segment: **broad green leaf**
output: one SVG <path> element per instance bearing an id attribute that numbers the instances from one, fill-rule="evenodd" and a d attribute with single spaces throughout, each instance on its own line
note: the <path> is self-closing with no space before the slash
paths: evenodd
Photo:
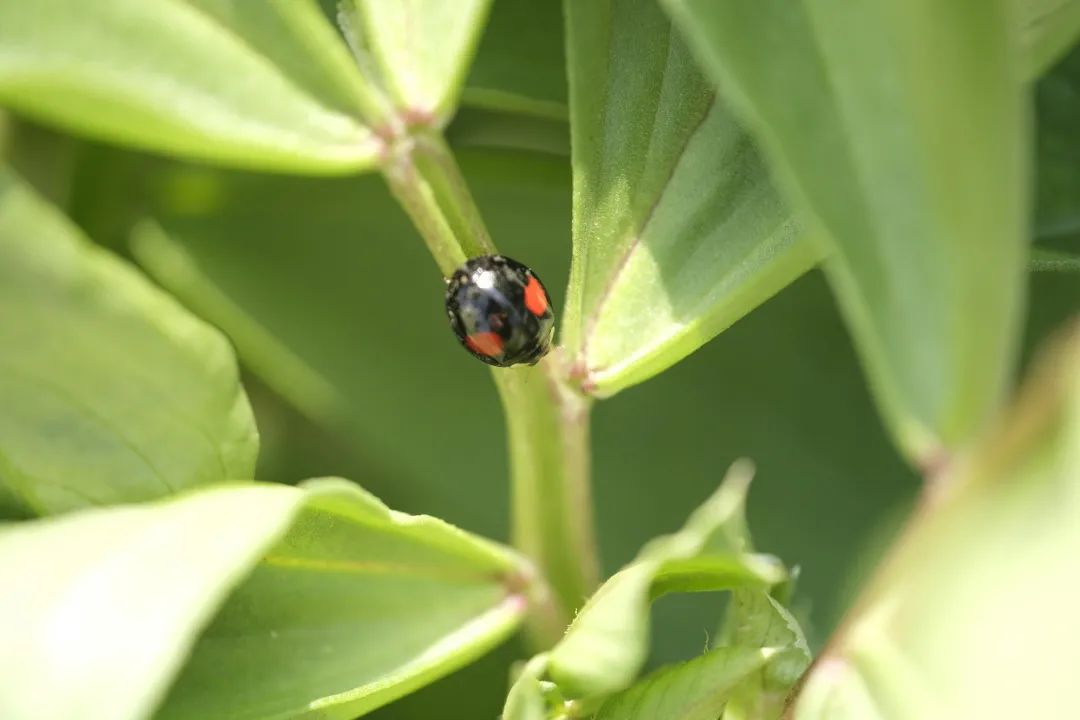
<path id="1" fill-rule="evenodd" d="M 742 464 L 734 466 L 722 487 L 691 516 L 681 531 L 652 541 L 642 549 L 637 559 L 607 581 L 588 601 L 550 655 L 547 672 L 565 694 L 572 698 L 601 697 L 627 688 L 645 663 L 649 644 L 649 605 L 654 598 L 666 592 L 717 590 L 748 586 L 766 589 L 785 578 L 785 570 L 774 557 L 753 554 L 745 528 L 744 503 L 751 470 Z"/>
<path id="2" fill-rule="evenodd" d="M 653 376 L 689 354 L 813 266 L 819 258 L 817 249 L 804 240 L 770 183 L 768 173 L 750 140 L 701 74 L 689 52 L 652 0 L 609 0 L 587 3 L 566 1 L 574 188 L 574 252 L 562 340 L 576 360 L 585 390 L 605 396 Z"/>
<path id="3" fill-rule="evenodd" d="M 595 716 L 596 720 L 717 720 L 728 704 L 735 689 L 750 676 L 764 666 L 777 651 L 771 648 L 720 647 L 682 665 L 662 669 L 645 678 L 627 690 L 613 696 L 604 703 Z"/>
<path id="4" fill-rule="evenodd" d="M 161 718 L 353 718 L 408 693 L 468 663 L 509 636 L 525 614 L 523 567 L 514 554 L 433 518 L 392 512 L 371 496 L 343 480 L 322 480 L 307 483 L 305 504 L 285 538 L 267 553 L 248 579 L 232 595 L 199 640 L 187 664 L 161 710 Z"/>
<path id="5" fill-rule="evenodd" d="M 741 588 L 733 590 L 728 610 L 727 623 L 724 635 L 719 641 L 720 646 L 748 649 L 773 649 L 767 660 L 740 681 L 731 691 L 722 720 L 779 720 L 786 706 L 790 692 L 811 662 L 811 653 L 801 629 L 791 613 L 766 591 Z"/>
<path id="6" fill-rule="evenodd" d="M 5 642 L 0 648 L 0 714 L 7 720 L 144 718 L 160 704 L 155 718 L 353 718 L 413 690 L 469 662 L 510 634 L 525 611 L 520 561 L 510 552 L 430 517 L 397 514 L 350 482 L 329 479 L 311 481 L 302 488 L 271 485 L 217 488 L 151 505 L 92 510 L 0 529 L 0 575 L 7 590 L 0 599 L 0 625 Z"/>
<path id="7" fill-rule="evenodd" d="M 341 14 L 345 30 L 371 82 L 381 87 L 396 105 L 407 123 L 443 126 L 453 113 L 488 14 L 490 0 L 402 0 L 391 2 L 380 0 L 344 0 L 343 7 L 352 11 Z"/>
<path id="8" fill-rule="evenodd" d="M 1052 67 L 1076 42 L 1080 34 L 1080 0 L 1013 0 L 1021 21 L 1020 37 L 1023 49 L 1025 71 L 1028 78 L 1035 79 Z"/>
<path id="9" fill-rule="evenodd" d="M 1014 361 L 1025 291 L 1026 217 L 1025 87 L 1011 29 L 1012 7 L 1003 0 L 891 0 L 875 3 L 826 3 L 815 0 L 760 0 L 754 3 L 666 0 L 675 21 L 760 139 L 779 180 L 830 258 L 824 266 L 858 347 L 882 413 L 900 447 L 914 461 L 924 463 L 971 440 L 999 408 Z"/>
<path id="10" fill-rule="evenodd" d="M 152 499 L 196 485 L 252 477 L 258 442 L 250 407 L 238 380 L 233 350 L 220 334 L 192 316 L 125 263 L 89 243 L 64 217 L 34 194 L 12 174 L 0 168 L 0 398 L 0 483 L 28 509 L 43 515 L 85 506 Z"/>
<path id="11" fill-rule="evenodd" d="M 98 0 L 90 4 L 74 0 L 37 0 L 0 2 L 0 103 L 71 131 L 156 151 L 241 167 L 312 173 L 342 173 L 369 168 L 375 161 L 379 145 L 358 118 L 372 102 L 371 93 L 313 0 L 276 0 L 254 3 L 243 0 Z"/>
<path id="12" fill-rule="evenodd" d="M 1036 126 L 1036 156 L 1037 164 L 1035 233 L 1040 238 L 1058 237 L 1080 232 L 1080 47 L 1072 52 L 1056 67 L 1038 82 L 1035 89 Z"/>
<path id="13" fill-rule="evenodd" d="M 808 680 L 794 715 L 797 720 L 981 718 L 1059 717 L 1075 698 L 1075 668 L 1080 666 L 1080 581 L 1074 560 L 1080 547 L 1080 328 L 1074 322 L 1066 339 L 1041 364 L 1001 426 L 940 476 L 898 546 Z"/>
<path id="14" fill-rule="evenodd" d="M 8 720 L 124 720 L 148 717 L 160 700 L 198 634 L 231 589 L 242 580 L 265 550 L 285 531 L 303 496 L 299 491 L 281 486 L 224 487 L 156 504 L 92 510 L 0 528 L 0 637 L 0 716 Z"/>
<path id="15" fill-rule="evenodd" d="M 492 4 L 490 17 L 462 92 L 461 104 L 564 121 L 568 115 L 565 58 L 563 43 L 563 21 L 560 3 L 529 0 L 499 0 Z"/>

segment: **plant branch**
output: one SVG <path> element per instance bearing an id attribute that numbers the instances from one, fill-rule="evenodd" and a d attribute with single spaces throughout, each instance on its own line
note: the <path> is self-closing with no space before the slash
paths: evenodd
<path id="1" fill-rule="evenodd" d="M 535 366 L 492 370 L 507 418 L 511 475 L 513 541 L 516 547 L 533 560 L 552 592 L 534 591 L 529 627 L 534 641 L 541 647 L 549 646 L 559 639 L 575 612 L 599 582 L 593 531 L 589 470 L 589 401 L 573 391 L 567 381 L 567 370 L 557 350 Z M 497 252 L 452 154 L 441 135 L 429 128 L 413 128 L 412 134 L 400 137 L 387 147 L 382 168 L 390 188 L 419 231 L 444 276 L 448 276 L 469 257 Z"/>

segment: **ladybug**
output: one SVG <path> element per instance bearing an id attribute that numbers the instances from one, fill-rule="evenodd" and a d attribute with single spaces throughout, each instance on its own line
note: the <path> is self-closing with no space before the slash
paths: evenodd
<path id="1" fill-rule="evenodd" d="M 554 327 L 554 316 L 546 289 L 536 274 L 525 265 L 502 255 L 485 255 L 470 259 L 453 273 L 448 282 L 445 303 L 451 327 L 461 343 L 472 355 L 491 366 L 506 367 L 523 363 L 534 365 L 549 351 Z"/>

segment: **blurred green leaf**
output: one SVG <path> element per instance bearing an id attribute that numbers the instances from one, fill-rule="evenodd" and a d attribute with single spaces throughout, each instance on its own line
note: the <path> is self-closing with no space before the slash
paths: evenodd
<path id="1" fill-rule="evenodd" d="M 1021 20 L 1020 37 L 1024 53 L 1024 68 L 1028 78 L 1037 78 L 1053 66 L 1075 43 L 1080 33 L 1080 0 L 1013 0 Z"/>
<path id="2" fill-rule="evenodd" d="M 663 593 L 728 589 L 747 586 L 766 588 L 783 580 L 786 572 L 774 557 L 753 554 L 745 527 L 744 502 L 751 471 L 746 465 L 735 465 L 719 490 L 691 516 L 681 531 L 652 541 L 643 548 L 637 559 L 608 580 L 588 601 L 550 655 L 547 671 L 565 695 L 572 698 L 598 698 L 627 688 L 645 663 L 649 644 L 649 604 Z"/>
<path id="3" fill-rule="evenodd" d="M 160 712 L 161 718 L 253 718 L 284 717 L 353 718 L 408 693 L 469 662 L 505 639 L 517 626 L 525 613 L 523 568 L 514 554 L 432 518 L 391 512 L 375 498 L 346 481 L 329 479 L 305 482 L 306 502 L 286 536 L 264 557 L 251 575 L 231 596 L 202 636 Z"/>
<path id="4" fill-rule="evenodd" d="M 475 107 L 529 115 L 555 120 L 565 120 L 568 115 L 565 58 L 563 43 L 563 20 L 560 3 L 529 0 L 499 0 L 492 4 L 490 17 L 482 37 L 462 94 L 462 103 Z"/>
<path id="5" fill-rule="evenodd" d="M 1073 323 L 1066 341 L 1055 346 L 1034 373 L 1016 405 L 996 431 L 939 477 L 889 560 L 810 676 L 795 713 L 797 720 L 872 718 L 933 720 L 964 717 L 991 720 L 1021 717 L 1058 717 L 1074 702 L 1076 667 L 1080 666 L 1080 574 L 1074 560 L 1080 549 L 1080 343 L 1080 326 Z"/>
<path id="6" fill-rule="evenodd" d="M 226 340 L 162 293 L 126 264 L 86 241 L 75 227 L 7 171 L 0 170 L 0 380 L 0 482 L 30 511 L 45 515 L 84 506 L 151 499 L 196 485 L 252 477 L 257 451 L 257 433 L 247 399 L 238 381 L 235 359 Z"/>
<path id="7" fill-rule="evenodd" d="M 652 674 L 630 688 L 606 700 L 595 716 L 596 720 L 717 720 L 728 704 L 734 689 L 770 660 L 776 651 L 770 648 L 722 647 L 711 651 L 682 665 L 665 668 Z"/>
<path id="8" fill-rule="evenodd" d="M 352 11 L 341 13 L 345 28 L 368 79 L 385 91 L 410 123 L 444 125 L 453 113 L 488 14 L 490 0 L 400 0 L 393 2 L 378 0 L 344 0 L 344 6 Z"/>
<path id="9" fill-rule="evenodd" d="M 20 524 L 0 532 L 0 573 L 8 590 L 0 599 L 0 627 L 6 642 L 0 649 L 0 710 L 4 719 L 143 718 L 158 705 L 176 671 L 181 673 L 156 716 L 171 718 L 355 717 L 428 683 L 477 657 L 511 633 L 525 612 L 523 569 L 514 554 L 433 518 L 396 513 L 347 480 L 311 480 L 301 489 L 271 485 L 219 488 L 153 505 L 86 511 L 60 519 Z"/>
<path id="10" fill-rule="evenodd" d="M 0 636 L 0 715 L 7 720 L 122 720 L 148 717 L 162 697 L 199 632 L 234 585 L 240 582 L 264 551 L 286 530 L 303 494 L 281 486 L 225 487 L 156 504 L 84 511 L 60 518 L 21 523 L 0 530 Z"/>
<path id="11" fill-rule="evenodd" d="M 539 677 L 546 671 L 547 655 L 538 655 L 528 662 L 509 690 L 500 720 L 545 720 L 548 716 L 544 695 Z"/>
<path id="12" fill-rule="evenodd" d="M 593 3 L 566 2 L 574 178 L 574 254 L 562 340 L 577 359 L 586 389 L 605 396 L 648 378 L 682 359 L 814 265 L 818 251 L 803 239 L 771 185 L 767 171 L 748 137 L 737 125 L 663 15 L 650 0 L 609 0 Z"/>
<path id="13" fill-rule="evenodd" d="M 307 95 L 328 107 L 347 115 L 354 115 L 370 110 L 372 88 L 363 78 L 340 32 L 322 13 L 316 0 L 263 0 L 254 3 L 249 0 L 183 0 L 212 19 L 266 59 L 281 75 Z"/>
<path id="14" fill-rule="evenodd" d="M 1023 86 L 1006 0 L 972 0 L 944 3 L 934 0 L 890 0 L 884 3 L 835 5 L 808 1 L 764 0 L 753 3 L 718 3 L 699 0 L 666 0 L 668 8 L 709 69 L 751 123 L 788 191 L 831 254 L 825 267 L 859 349 L 883 415 L 908 458 L 923 463 L 970 440 L 999 407 L 1014 361 L 1024 297 L 1026 166 Z"/>
<path id="15" fill-rule="evenodd" d="M 0 3 L 0 103 L 70 131 L 161 152 L 243 167 L 313 173 L 343 173 L 369 168 L 375 161 L 377 144 L 358 118 L 370 93 L 338 38 L 312 0 L 273 0 L 261 3 L 229 0 L 99 0 L 91 4 L 73 0 Z"/>
<path id="16" fill-rule="evenodd" d="M 725 632 L 718 642 L 722 646 L 747 649 L 774 649 L 766 661 L 733 687 L 722 720 L 778 720 L 786 707 L 789 694 L 810 663 L 812 658 L 808 645 L 800 627 L 789 611 L 768 593 L 760 590 L 739 588 L 732 591 L 732 597 L 728 609 Z"/>
<path id="17" fill-rule="evenodd" d="M 1038 82 L 1035 89 L 1037 174 L 1036 183 L 1036 234 L 1041 238 L 1064 236 L 1080 231 L 1080 129 L 1080 47 L 1072 52 L 1056 67 Z"/>

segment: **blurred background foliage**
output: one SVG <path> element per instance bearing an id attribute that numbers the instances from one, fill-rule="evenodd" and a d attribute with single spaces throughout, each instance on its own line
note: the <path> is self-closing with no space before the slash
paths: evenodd
<path id="1" fill-rule="evenodd" d="M 0 120 L 0 147 L 10 163 L 97 241 L 134 260 L 196 312 L 223 328 L 237 346 L 263 438 L 258 479 L 288 482 L 329 473 L 353 477 L 395 509 L 436 515 L 471 531 L 502 540 L 508 536 L 507 458 L 501 409 L 485 369 L 457 348 L 444 324 L 441 276 L 378 175 L 323 180 L 223 171 L 78 140 L 9 116 Z M 802 569 L 795 599 L 812 646 L 819 648 L 913 500 L 919 481 L 891 447 L 870 399 L 853 350 L 823 277 L 814 270 L 667 373 L 596 405 L 594 413 L 594 481 L 598 530 L 605 573 L 618 569 L 649 538 L 678 527 L 688 511 L 708 495 L 733 459 L 750 456 L 759 467 L 748 508 L 757 546 Z M 560 5 L 501 0 L 495 8 L 463 96 L 463 106 L 447 132 L 499 248 L 536 268 L 560 308 L 570 259 L 570 172 Z M 1034 230 L 1046 247 L 1076 251 L 1080 228 L 1080 51 L 1074 50 L 1037 87 L 1038 209 Z M 503 701 L 506 664 L 524 654 L 516 647 L 507 647 L 453 676 L 375 713 L 379 719 L 431 717 L 452 698 L 463 717 L 496 717 Z M 656 606 L 655 663 L 694 656 L 715 628 L 717 596 L 667 598 Z M 1041 272 L 1032 274 L 1024 357 L 1080 306 L 1080 285 L 1075 274 Z"/>

